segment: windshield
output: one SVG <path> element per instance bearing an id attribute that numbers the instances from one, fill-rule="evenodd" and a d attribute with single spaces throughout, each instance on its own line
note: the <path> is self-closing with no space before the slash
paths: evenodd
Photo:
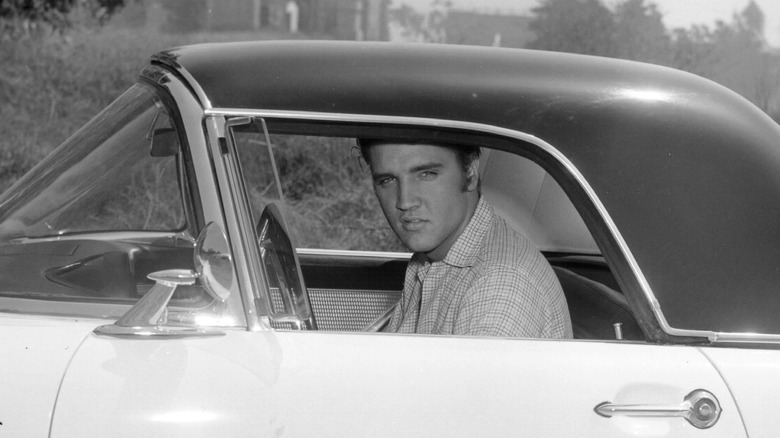
<path id="1" fill-rule="evenodd" d="M 170 142 L 178 143 L 173 125 L 164 107 L 151 88 L 138 84 L 133 87 L 23 177 L 0 198 L 0 239 L 7 240 L 17 238 L 55 236 L 76 232 L 129 230 L 166 231 L 181 229 L 185 223 L 183 205 L 179 192 L 175 153 L 157 157 L 151 153 L 153 144 L 159 150 L 172 149 Z"/>
<path id="2" fill-rule="evenodd" d="M 0 199 L 0 311 L 74 316 L 119 317 L 155 284 L 147 277 L 150 273 L 171 269 L 194 269 L 193 252 L 195 239 L 188 231 L 183 197 L 184 169 L 179 136 L 166 108 L 152 87 L 137 83 L 10 188 Z M 166 322 L 190 324 L 205 314 L 218 324 L 232 325 L 240 322 L 236 309 L 212 299 L 200 284 L 178 287 L 170 303 Z"/>

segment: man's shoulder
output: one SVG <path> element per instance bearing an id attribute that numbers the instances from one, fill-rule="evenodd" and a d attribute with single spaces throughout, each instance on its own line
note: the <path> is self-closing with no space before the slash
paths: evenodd
<path id="1" fill-rule="evenodd" d="M 480 251 L 486 261 L 508 261 L 513 266 L 512 262 L 520 259 L 537 258 L 544 258 L 539 251 L 529 239 L 509 226 L 503 218 L 494 213 L 491 219 L 491 223 Z"/>
<path id="2" fill-rule="evenodd" d="M 545 259 L 530 240 L 510 227 L 504 219 L 495 213 L 489 202 L 482 197 L 469 224 L 451 250 L 446 260 L 448 264 L 461 267 L 469 267 L 479 272 L 483 272 L 487 269 L 518 269 L 527 264 L 537 264 Z"/>

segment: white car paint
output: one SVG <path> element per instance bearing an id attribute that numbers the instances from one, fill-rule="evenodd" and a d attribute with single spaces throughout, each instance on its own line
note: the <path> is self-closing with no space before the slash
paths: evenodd
<path id="1" fill-rule="evenodd" d="M 84 338 L 89 335 L 96 324 L 92 322 L 81 322 L 75 319 L 27 316 L 0 313 L 0 359 L 0 437 L 47 437 L 60 383 L 71 358 Z"/>
<path id="2" fill-rule="evenodd" d="M 145 436 L 186 437 L 238 436 L 266 437 L 281 436 L 465 436 L 730 437 L 747 436 L 739 412 L 718 372 L 697 348 L 611 342 L 489 339 L 378 334 L 343 334 L 320 332 L 261 332 L 229 331 L 223 337 L 155 340 L 137 340 L 90 336 L 79 350 L 63 382 L 50 437 L 132 437 Z M 712 429 L 698 430 L 680 418 L 604 418 L 594 413 L 594 407 L 605 401 L 623 404 L 679 405 L 687 394 L 696 389 L 707 389 L 719 399 L 724 413 Z"/>
<path id="3" fill-rule="evenodd" d="M 780 392 L 780 353 L 777 349 L 767 350 L 723 348 L 702 348 L 703 353 L 710 359 L 721 374 L 726 383 L 731 389 L 738 408 L 747 428 L 748 436 L 755 438 L 776 438 L 780 432 L 780 417 L 777 406 L 774 401 Z"/>

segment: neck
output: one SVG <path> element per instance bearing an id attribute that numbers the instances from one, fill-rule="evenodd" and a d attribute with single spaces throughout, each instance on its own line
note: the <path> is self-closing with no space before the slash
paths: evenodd
<path id="1" fill-rule="evenodd" d="M 444 260 L 452 247 L 469 224 L 473 216 L 479 201 L 480 197 L 475 191 L 474 196 L 470 196 L 467 208 L 467 213 L 464 219 L 456 231 L 447 239 L 441 243 L 438 247 L 427 253 L 424 253 L 425 258 L 431 263 Z"/>

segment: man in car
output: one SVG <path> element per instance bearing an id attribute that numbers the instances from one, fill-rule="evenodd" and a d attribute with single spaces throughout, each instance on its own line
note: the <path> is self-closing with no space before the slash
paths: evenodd
<path id="1" fill-rule="evenodd" d="M 360 139 L 361 155 L 370 167 L 376 196 L 391 227 L 405 246 L 414 252 L 407 269 L 402 297 L 384 331 L 406 333 L 555 338 L 571 338 L 572 330 L 566 301 L 560 285 L 551 267 L 543 256 L 527 239 L 510 228 L 480 195 L 478 170 L 480 151 L 479 147 L 392 142 L 373 139 Z"/>

